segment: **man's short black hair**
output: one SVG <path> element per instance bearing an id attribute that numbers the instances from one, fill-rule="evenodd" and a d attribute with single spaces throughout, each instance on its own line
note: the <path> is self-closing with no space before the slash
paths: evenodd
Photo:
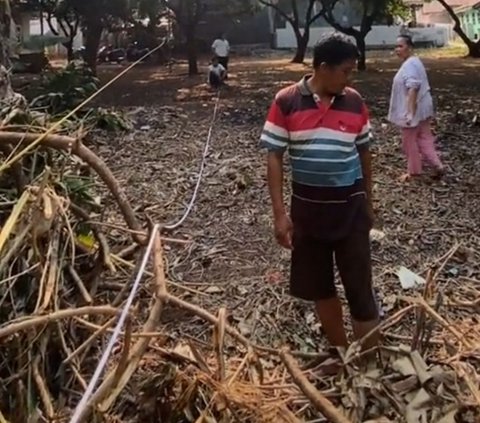
<path id="1" fill-rule="evenodd" d="M 412 37 L 409 35 L 405 34 L 401 34 L 400 36 L 399 34 L 399 38 L 402 38 L 408 46 L 413 48 L 414 47 L 414 43 Z"/>
<path id="2" fill-rule="evenodd" d="M 322 37 L 316 44 L 313 51 L 313 67 L 315 68 L 319 67 L 322 63 L 332 66 L 336 66 L 351 60 L 356 60 L 359 56 L 358 50 L 355 44 L 348 38 L 344 35 L 339 33 L 335 33 Z"/>

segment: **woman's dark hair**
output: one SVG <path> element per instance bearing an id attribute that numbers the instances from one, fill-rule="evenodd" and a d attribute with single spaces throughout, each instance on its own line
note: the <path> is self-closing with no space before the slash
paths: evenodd
<path id="1" fill-rule="evenodd" d="M 330 35 L 329 35 L 322 38 L 317 42 L 313 50 L 313 67 L 315 68 L 319 67 L 322 63 L 332 66 L 337 66 L 349 60 L 356 60 L 359 56 L 358 50 L 355 44 L 343 34 L 335 33 Z"/>
<path id="2" fill-rule="evenodd" d="M 412 37 L 410 35 L 402 34 L 397 38 L 402 38 L 408 46 L 413 48 L 414 47 L 414 43 Z"/>

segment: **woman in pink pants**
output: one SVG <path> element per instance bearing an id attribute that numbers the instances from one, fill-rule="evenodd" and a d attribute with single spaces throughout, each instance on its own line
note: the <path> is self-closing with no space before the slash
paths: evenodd
<path id="1" fill-rule="evenodd" d="M 434 115 L 433 104 L 429 83 L 425 68 L 421 61 L 413 52 L 413 43 L 411 37 L 407 35 L 402 35 L 398 37 L 395 51 L 397 55 L 403 62 L 393 81 L 388 118 L 389 121 L 401 128 L 403 149 L 408 161 L 408 173 L 402 176 L 402 180 L 406 181 L 415 176 L 422 174 L 422 160 L 428 162 L 434 169 L 436 178 L 444 174 L 444 167 L 435 148 L 435 138 L 431 130 L 431 120 Z"/>

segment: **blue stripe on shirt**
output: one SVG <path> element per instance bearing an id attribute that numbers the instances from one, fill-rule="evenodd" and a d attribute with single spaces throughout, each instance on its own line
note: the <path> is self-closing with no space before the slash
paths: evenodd
<path id="1" fill-rule="evenodd" d="M 321 174 L 313 172 L 302 172 L 296 168 L 292 169 L 292 177 L 295 182 L 303 185 L 327 187 L 340 187 L 353 185 L 358 179 L 362 179 L 362 172 L 361 167 L 355 167 L 347 171 L 339 173 L 327 174 Z"/>

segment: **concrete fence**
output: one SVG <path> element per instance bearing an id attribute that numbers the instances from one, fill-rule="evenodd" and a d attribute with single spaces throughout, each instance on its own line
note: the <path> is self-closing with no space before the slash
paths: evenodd
<path id="1" fill-rule="evenodd" d="M 454 35 L 452 25 L 444 24 L 429 27 L 407 28 L 399 26 L 384 26 L 378 25 L 373 27 L 366 37 L 366 44 L 369 49 L 391 48 L 396 44 L 396 39 L 401 32 L 410 34 L 415 42 L 420 46 L 441 47 L 448 45 L 453 39 Z M 289 23 L 286 28 L 280 28 L 276 30 L 275 39 L 275 46 L 279 49 L 290 49 L 296 47 L 296 39 L 292 28 Z M 327 34 L 336 31 L 331 27 L 311 27 L 309 47 L 312 47 L 319 38 Z"/>

